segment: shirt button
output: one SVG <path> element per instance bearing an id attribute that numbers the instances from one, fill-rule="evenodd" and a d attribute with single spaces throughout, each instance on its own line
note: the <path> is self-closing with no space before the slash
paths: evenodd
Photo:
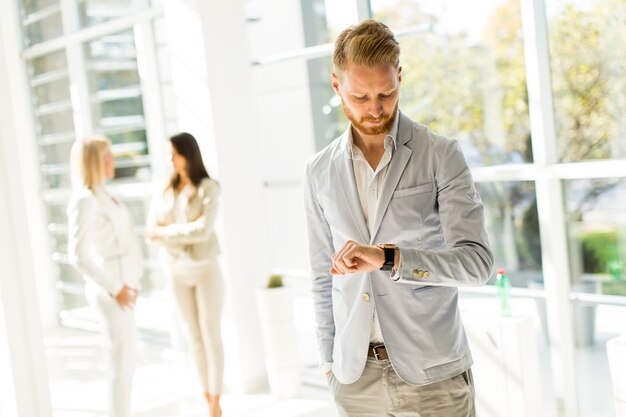
<path id="1" fill-rule="evenodd" d="M 422 275 L 425 279 L 429 277 L 429 272 L 427 271 L 423 271 L 423 275 Z"/>
<path id="2" fill-rule="evenodd" d="M 369 301 L 370 297 L 368 293 L 363 293 L 362 298 L 362 300 L 366 302 Z"/>

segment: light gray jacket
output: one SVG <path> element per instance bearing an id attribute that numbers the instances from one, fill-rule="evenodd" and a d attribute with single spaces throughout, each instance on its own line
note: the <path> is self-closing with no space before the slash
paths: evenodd
<path id="1" fill-rule="evenodd" d="M 360 377 L 365 365 L 372 321 L 375 305 L 388 354 L 394 369 L 405 382 L 417 385 L 432 383 L 459 374 L 471 366 L 472 358 L 457 306 L 457 286 L 482 286 L 491 276 L 493 260 L 485 230 L 482 202 L 476 192 L 470 172 L 457 141 L 434 134 L 425 126 L 414 122 L 400 113 L 396 147 L 391 160 L 382 190 L 372 236 L 368 230 L 360 205 L 350 157 L 346 151 L 348 131 L 309 160 L 305 177 L 305 200 L 314 301 L 321 363 L 333 362 L 332 370 L 339 382 L 346 384 L 353 383 Z M 329 275 L 332 254 L 349 239 L 366 244 L 393 243 L 400 247 L 402 265 L 400 281 L 391 281 L 389 272 L 378 271 L 337 276 Z"/>

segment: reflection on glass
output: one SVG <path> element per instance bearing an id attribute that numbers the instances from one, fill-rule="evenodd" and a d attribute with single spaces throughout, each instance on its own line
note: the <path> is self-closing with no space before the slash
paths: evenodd
<path id="1" fill-rule="evenodd" d="M 113 144 L 112 149 L 116 162 L 115 181 L 145 180 L 149 175 L 149 167 L 148 150 L 139 75 L 137 68 L 135 41 L 133 31 L 130 30 L 105 36 L 85 44 L 85 58 L 87 63 L 89 88 L 92 99 L 92 117 L 94 131 L 110 138 Z"/>
<path id="2" fill-rule="evenodd" d="M 68 141 L 55 144 L 46 145 L 42 146 L 42 163 L 47 165 L 64 164 L 68 164 L 69 156 L 73 141 Z"/>
<path id="3" fill-rule="evenodd" d="M 69 170 L 69 163 L 65 163 L 67 168 L 64 172 L 58 173 L 48 173 L 44 171 L 42 180 L 44 187 L 48 189 L 65 188 L 69 188 L 72 186 L 70 173 Z M 69 160 L 69 154 L 68 157 Z"/>
<path id="4" fill-rule="evenodd" d="M 599 0 L 587 2 L 568 0 L 547 0 L 547 6 L 555 116 L 556 115 L 558 156 L 564 162 L 626 157 L 626 139 L 623 134 L 626 121 L 626 49 L 626 3 L 622 0 Z"/>
<path id="5" fill-rule="evenodd" d="M 63 24 L 60 11 L 40 19 L 26 25 L 24 29 L 25 31 L 25 36 L 24 40 L 27 46 L 31 46 L 35 44 L 50 40 L 59 37 L 63 35 Z"/>
<path id="6" fill-rule="evenodd" d="M 50 73 L 55 71 L 66 70 L 67 66 L 67 62 L 66 55 L 64 50 L 60 50 L 52 53 L 35 58 L 27 63 L 28 69 L 32 77 L 36 77 L 41 75 Z"/>
<path id="7" fill-rule="evenodd" d="M 46 8 L 50 6 L 57 5 L 59 4 L 60 0 L 22 0 L 21 2 L 24 15 L 29 15 L 36 12 Z"/>
<path id="8" fill-rule="evenodd" d="M 26 63 L 30 76 L 33 103 L 35 107 L 35 125 L 39 140 L 39 147 L 43 184 L 44 188 L 56 188 L 70 186 L 69 171 L 69 151 L 74 138 L 74 121 L 71 106 L 69 82 L 66 57 L 64 49 L 32 59 Z"/>
<path id="9" fill-rule="evenodd" d="M 64 111 L 50 114 L 45 114 L 38 117 L 39 124 L 38 125 L 38 133 L 41 135 L 48 135 L 67 132 L 72 132 L 74 127 L 73 120 L 73 114 L 71 109 L 69 109 Z"/>
<path id="10" fill-rule="evenodd" d="M 33 87 L 33 93 L 34 95 L 33 100 L 35 105 L 44 105 L 57 102 L 68 101 L 70 100 L 69 80 L 65 77 L 48 83 L 39 85 Z"/>
<path id="11" fill-rule="evenodd" d="M 495 258 L 495 268 L 505 268 L 512 285 L 516 287 L 528 287 L 537 288 L 542 286 L 542 263 L 535 187 L 533 182 L 495 182 L 493 183 L 480 183 L 476 185 L 485 207 L 485 215 L 490 244 Z"/>
<path id="12" fill-rule="evenodd" d="M 598 292 L 605 294 L 626 296 L 626 178 L 613 178 L 611 179 L 596 179 L 570 180 L 564 182 L 564 193 L 566 197 L 566 207 L 573 291 Z"/>
<path id="13" fill-rule="evenodd" d="M 479 8 L 475 3 L 460 0 L 440 2 L 398 0 L 394 1 L 372 1 L 373 17 L 384 22 L 394 30 L 417 26 L 423 27 L 423 32 L 401 40 L 401 62 L 403 73 L 400 107 L 409 117 L 430 127 L 436 132 L 460 139 L 470 166 L 485 166 L 498 164 L 532 162 L 523 44 L 519 0 L 493 0 L 482 2 Z"/>
<path id="14" fill-rule="evenodd" d="M 333 90 L 330 77 L 332 72 L 332 61 L 331 57 L 326 57 L 308 60 L 307 64 L 310 83 L 311 105 L 313 112 L 313 119 L 315 131 L 315 145 L 317 150 L 321 150 L 336 138 L 347 128 L 348 122 L 342 109 L 340 100 Z"/>
<path id="15" fill-rule="evenodd" d="M 87 27 L 128 15 L 128 14 L 148 5 L 148 0 L 134 0 L 130 1 L 126 0 L 79 0 L 79 10 L 81 27 Z"/>

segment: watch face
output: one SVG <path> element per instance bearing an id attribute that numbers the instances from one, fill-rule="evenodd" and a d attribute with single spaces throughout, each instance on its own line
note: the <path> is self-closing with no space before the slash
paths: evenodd
<path id="1" fill-rule="evenodd" d="M 395 250 L 396 246 L 392 244 L 385 244 L 380 246 L 383 250 L 385 259 L 383 264 L 380 270 L 388 271 L 392 270 L 395 263 Z"/>

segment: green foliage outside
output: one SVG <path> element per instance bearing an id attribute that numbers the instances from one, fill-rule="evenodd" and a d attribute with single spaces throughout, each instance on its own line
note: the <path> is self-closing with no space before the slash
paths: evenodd
<path id="1" fill-rule="evenodd" d="M 600 274 L 615 273 L 615 263 L 619 261 L 619 249 L 616 231 L 604 231 L 602 232 L 590 232 L 584 233 L 579 236 L 582 248 L 583 262 L 583 268 L 585 273 L 596 273 Z"/>
<path id="2" fill-rule="evenodd" d="M 479 40 L 473 40 L 465 33 L 442 33 L 438 29 L 439 17 L 425 13 L 420 1 L 399 0 L 391 7 L 376 13 L 375 17 L 394 29 L 423 25 L 430 26 L 433 30 L 401 41 L 403 74 L 400 108 L 410 117 L 429 126 L 436 132 L 459 139 L 471 166 L 480 166 L 533 162 L 520 1 L 508 0 L 500 4 L 488 19 Z M 626 145 L 619 142 L 626 125 L 626 0 L 600 0 L 580 5 L 571 0 L 560 2 L 558 12 L 548 18 L 550 58 L 557 139 L 557 157 L 560 162 L 626 157 Z M 517 264 L 520 269 L 541 270 L 541 253 L 536 195 L 526 182 L 514 182 L 503 186 L 481 187 L 480 191 L 498 233 L 512 233 L 515 237 Z M 584 256 L 590 263 L 585 267 L 606 273 L 611 247 L 599 249 L 602 238 L 590 234 L 584 238 Z M 590 206 L 617 183 L 589 188 L 578 200 Z M 512 224 L 513 233 L 507 229 Z"/>

